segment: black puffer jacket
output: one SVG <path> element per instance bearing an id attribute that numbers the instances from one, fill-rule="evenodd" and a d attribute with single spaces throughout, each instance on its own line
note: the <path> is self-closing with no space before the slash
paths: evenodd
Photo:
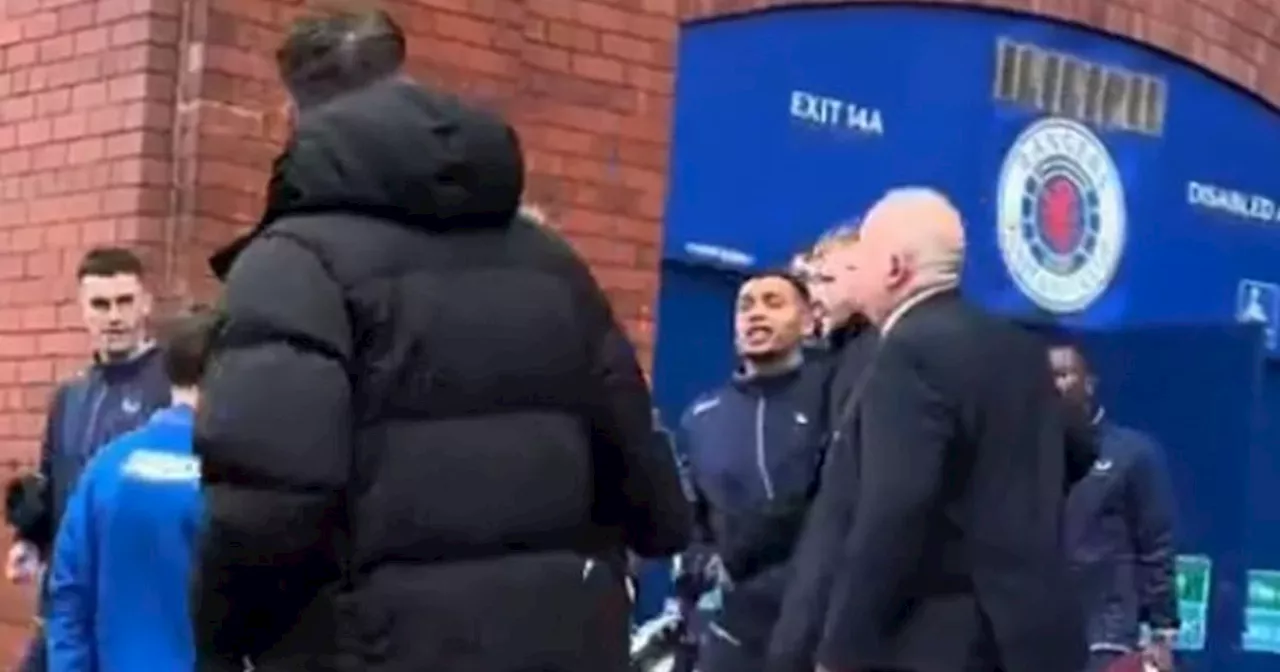
<path id="1" fill-rule="evenodd" d="M 246 655 L 262 670 L 359 670 L 363 672 L 607 672 L 626 669 L 628 612 L 623 573 L 626 547 L 648 556 L 671 554 L 687 543 L 690 520 L 672 455 L 653 446 L 650 397 L 633 352 L 583 261 L 555 234 L 516 215 L 523 169 L 516 136 L 506 124 L 408 81 L 389 81 L 301 113 L 294 140 L 275 168 L 268 213 L 258 230 L 214 261 L 229 270 L 224 299 L 227 321 L 205 390 L 197 436 L 209 513 L 193 607 L 202 670 L 237 669 Z"/>

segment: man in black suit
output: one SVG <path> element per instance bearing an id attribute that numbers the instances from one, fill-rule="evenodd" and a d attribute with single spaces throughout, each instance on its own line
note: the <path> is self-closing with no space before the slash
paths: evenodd
<path id="1" fill-rule="evenodd" d="M 814 651 L 822 635 L 833 580 L 838 566 L 840 541 L 846 536 L 857 495 L 856 472 L 851 441 L 829 442 L 824 458 L 819 482 L 833 481 L 839 485 L 820 489 L 807 511 L 804 528 L 789 563 L 790 578 L 769 643 L 766 669 L 770 672 L 814 672 Z M 814 346 L 822 358 L 817 364 L 829 368 L 827 417 L 837 425 L 850 409 L 850 398 L 863 383 L 878 337 L 861 314 L 847 285 L 856 270 L 858 231 L 856 225 L 844 224 L 825 234 L 806 257 L 804 270 L 822 322 L 822 341 Z"/>
<path id="2" fill-rule="evenodd" d="M 1082 667 L 1086 653 L 1079 606 L 1070 590 L 1060 538 L 1065 485 L 1071 477 L 1069 451 L 1089 449 L 1069 441 L 1069 422 L 1055 393 L 1040 343 L 1026 332 L 968 306 L 956 292 L 965 250 L 961 216 L 945 197 L 923 188 L 893 190 L 872 208 L 863 224 L 851 291 L 881 337 L 872 370 L 842 433 L 856 444 L 851 469 L 859 490 L 850 528 L 844 541 L 817 667 L 834 672 L 1074 672 Z M 829 469 L 822 488 L 841 487 Z"/>

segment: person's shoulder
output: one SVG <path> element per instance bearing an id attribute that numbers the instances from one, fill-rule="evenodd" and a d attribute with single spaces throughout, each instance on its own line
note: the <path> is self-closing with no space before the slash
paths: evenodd
<path id="1" fill-rule="evenodd" d="M 92 361 L 88 361 L 78 369 L 69 375 L 61 379 L 55 387 L 54 392 L 55 396 L 63 395 L 86 388 L 94 383 L 94 369 L 95 365 Z"/>
<path id="2" fill-rule="evenodd" d="M 681 416 L 681 425 L 686 428 L 702 421 L 717 409 L 723 405 L 726 395 L 732 392 L 730 386 L 724 385 L 704 392 L 695 397 L 693 401 L 688 404 Z"/>
<path id="3" fill-rule="evenodd" d="M 1135 427 L 1109 422 L 1103 424 L 1103 437 L 1105 442 L 1111 444 L 1113 450 L 1118 450 L 1127 454 L 1136 460 L 1161 459 L 1163 451 L 1158 441 L 1150 434 Z"/>
<path id="4" fill-rule="evenodd" d="M 87 397 L 96 385 L 100 384 L 100 379 L 95 370 L 96 365 L 92 362 L 86 362 L 84 366 L 62 379 L 56 384 L 50 397 L 49 412 L 54 414 L 66 412 L 68 400 Z"/>
<path id="5" fill-rule="evenodd" d="M 513 246 L 526 256 L 540 265 L 546 266 L 575 277 L 580 277 L 583 271 L 589 268 L 577 250 L 560 232 L 553 228 L 545 216 L 538 210 L 525 207 L 517 214 L 506 230 L 508 236 L 513 239 Z"/>

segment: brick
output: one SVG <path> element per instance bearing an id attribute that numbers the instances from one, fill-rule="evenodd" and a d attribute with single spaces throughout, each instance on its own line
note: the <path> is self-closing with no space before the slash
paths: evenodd
<path id="1" fill-rule="evenodd" d="M 51 63 L 66 59 L 76 54 L 76 43 L 73 35 L 63 34 L 48 38 L 39 42 L 37 51 L 39 61 L 43 63 Z M 54 21 L 56 25 L 56 17 Z"/>
<path id="2" fill-rule="evenodd" d="M 109 34 L 106 28 L 91 28 L 74 33 L 74 54 L 79 56 L 100 55 L 104 52 L 109 44 Z"/>
<path id="3" fill-rule="evenodd" d="M 44 12 L 27 18 L 21 22 L 21 38 L 30 41 L 40 40 L 58 34 L 58 17 L 56 12 Z"/>
<path id="4" fill-rule="evenodd" d="M 101 107 L 107 103 L 107 85 L 102 82 L 88 82 L 75 86 L 71 91 L 71 100 L 73 109 L 88 109 Z"/>
<path id="5" fill-rule="evenodd" d="M 672 68 L 673 62 L 671 54 L 672 48 L 669 43 L 617 34 L 605 33 L 600 38 L 600 50 L 605 54 L 616 57 L 624 61 L 646 65 L 654 65 L 664 68 Z"/>
<path id="6" fill-rule="evenodd" d="M 625 67 L 623 62 L 617 59 L 578 53 L 571 56 L 571 71 L 588 79 L 612 83 L 625 83 Z"/>
<path id="7" fill-rule="evenodd" d="M 71 32 L 90 27 L 95 25 L 94 5 L 89 3 L 78 3 L 59 8 L 56 12 L 58 31 Z"/>
<path id="8" fill-rule="evenodd" d="M 4 55 L 7 68 L 16 68 L 34 65 L 38 59 L 38 54 L 37 43 L 33 41 L 25 41 L 13 45 L 7 48 Z"/>
<path id="9" fill-rule="evenodd" d="M 601 49 L 601 39 L 599 31 L 573 22 L 552 20 L 545 22 L 545 41 L 556 46 L 577 51 L 595 51 Z"/>

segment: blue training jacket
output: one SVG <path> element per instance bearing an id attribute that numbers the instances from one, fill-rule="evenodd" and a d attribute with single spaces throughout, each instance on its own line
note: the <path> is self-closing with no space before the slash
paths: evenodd
<path id="1" fill-rule="evenodd" d="M 188 602 L 189 580 L 203 513 L 199 481 L 199 463 L 192 450 L 194 410 L 187 406 L 173 406 L 156 412 L 143 427 L 105 446 L 85 471 L 68 504 L 54 547 L 49 577 L 46 628 L 49 672 L 189 672 L 196 665 Z"/>
<path id="2" fill-rule="evenodd" d="M 98 450 L 113 439 L 140 426 L 155 411 L 170 403 L 170 387 L 164 369 L 162 356 L 156 347 L 148 347 L 132 358 L 117 362 L 98 362 L 57 388 L 48 413 L 39 469 L 46 483 L 46 516 L 32 529 L 18 530 L 19 536 L 45 550 L 52 541 L 67 500 L 85 466 Z"/>
<path id="3" fill-rule="evenodd" d="M 698 398 L 684 414 L 677 443 L 693 503 L 698 510 L 699 536 L 703 545 L 722 557 L 735 585 L 724 594 L 721 610 L 711 627 L 712 633 L 759 648 L 766 641 L 782 599 L 786 578 L 786 564 L 794 539 L 778 537 L 797 536 L 827 441 L 827 384 L 830 368 L 823 362 L 806 363 L 782 375 L 755 378 L 738 375 L 727 386 Z M 748 576 L 733 576 L 736 559 L 756 555 L 762 545 L 780 545 L 787 550 L 761 567 L 757 562 Z M 795 525 L 777 524 L 793 517 Z"/>
<path id="4" fill-rule="evenodd" d="M 1092 651 L 1130 651 L 1138 645 L 1141 623 L 1156 629 L 1177 628 L 1178 620 L 1175 584 L 1174 497 L 1162 450 L 1151 438 L 1139 432 L 1103 421 L 1100 412 L 1096 428 L 1099 440 L 1099 456 L 1089 474 L 1074 486 L 1068 499 L 1064 526 L 1068 553 L 1088 611 L 1088 635 Z"/>

